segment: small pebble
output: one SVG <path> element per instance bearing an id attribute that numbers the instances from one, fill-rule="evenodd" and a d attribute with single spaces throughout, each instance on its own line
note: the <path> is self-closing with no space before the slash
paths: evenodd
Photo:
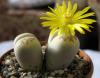
<path id="1" fill-rule="evenodd" d="M 25 76 L 28 74 L 26 73 L 21 74 L 24 76 Z"/>
<path id="2" fill-rule="evenodd" d="M 20 78 L 24 78 L 24 76 L 22 75 L 20 75 Z"/>
<path id="3" fill-rule="evenodd" d="M 68 78 L 74 78 L 73 74 L 68 74 Z"/>
<path id="4" fill-rule="evenodd" d="M 13 69 L 14 68 L 7 68 L 9 69 L 7 70 L 11 72 Z"/>
<path id="5" fill-rule="evenodd" d="M 29 75 L 31 75 L 31 72 L 26 73 Z"/>
<path id="6" fill-rule="evenodd" d="M 55 72 L 51 72 L 50 76 L 51 74 L 51 76 L 55 76 L 56 73 Z"/>
<path id="7" fill-rule="evenodd" d="M 10 59 L 10 56 L 6 56 L 5 60 L 6 59 Z"/>
<path id="8" fill-rule="evenodd" d="M 64 70 L 58 70 L 59 75 L 62 75 L 64 72 Z"/>
<path id="9" fill-rule="evenodd" d="M 77 55 L 76 56 L 77 58 L 81 58 Z"/>
<path id="10" fill-rule="evenodd" d="M 5 62 L 6 65 L 9 65 L 13 64 L 13 61 L 9 59 L 8 58 Z"/>
<path id="11" fill-rule="evenodd" d="M 79 66 L 80 69 L 84 64 L 85 63 L 80 63 Z"/>
<path id="12" fill-rule="evenodd" d="M 12 55 L 10 56 L 15 56 L 14 52 L 9 53 Z"/>
<path id="13" fill-rule="evenodd" d="M 54 73 L 57 74 L 58 72 L 58 70 L 55 70 Z"/>
<path id="14" fill-rule="evenodd" d="M 16 62 L 16 60 L 17 62 L 16 57 L 12 57 L 13 61 Z"/>
<path id="15" fill-rule="evenodd" d="M 8 72 L 8 68 L 6 67 L 4 67 L 1 71 L 1 72 L 6 71 Z"/>
<path id="16" fill-rule="evenodd" d="M 34 74 L 34 76 L 32 77 L 37 78 L 38 76 L 38 74 Z"/>
<path id="17" fill-rule="evenodd" d="M 4 70 L 6 71 L 3 71 L 3 74 L 4 76 L 7 75 L 8 71 Z"/>
<path id="18" fill-rule="evenodd" d="M 45 54 L 45 51 L 47 47 L 46 46 L 42 46 L 42 53 Z"/>
<path id="19" fill-rule="evenodd" d="M 18 71 L 21 72 L 24 70 L 22 68 L 18 68 Z"/>
<path id="20" fill-rule="evenodd" d="M 22 72 L 19 74 L 23 76 L 23 72 Z"/>
<path id="21" fill-rule="evenodd" d="M 9 78 L 16 78 L 18 77 L 12 76 Z"/>
<path id="22" fill-rule="evenodd" d="M 65 72 L 69 70 L 67 69 L 66 67 L 64 70 Z"/>
<path id="23" fill-rule="evenodd" d="M 10 74 L 12 75 L 16 75 L 17 72 L 13 70 Z"/>

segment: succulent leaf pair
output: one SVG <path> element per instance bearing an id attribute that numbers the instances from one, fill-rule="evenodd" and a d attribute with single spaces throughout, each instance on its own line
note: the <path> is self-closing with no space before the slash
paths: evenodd
<path id="1" fill-rule="evenodd" d="M 16 58 L 21 67 L 26 70 L 41 71 L 43 66 L 42 67 L 43 63 L 43 60 L 46 60 L 45 65 L 46 65 L 46 69 L 49 70 L 54 70 L 58 69 L 65 68 L 69 65 L 74 57 L 74 56 L 78 51 L 79 47 L 79 43 L 78 39 L 73 37 L 72 39 L 68 38 L 67 39 L 63 36 L 57 36 L 56 34 L 53 39 L 49 37 L 48 41 L 47 50 L 45 54 L 42 53 L 42 49 L 41 45 L 39 41 L 33 34 L 29 33 L 24 33 L 19 35 L 15 38 L 14 43 L 14 50 Z M 43 56 L 44 54 L 46 58 L 43 58 Z M 55 35 L 56 33 L 57 33 L 56 31 Z"/>
<path id="2" fill-rule="evenodd" d="M 36 35 L 34 35 L 30 33 L 24 33 L 19 35 L 15 38 L 14 43 L 14 49 L 15 55 L 17 59 L 17 60 L 21 67 L 27 70 L 32 70 L 37 71 L 41 70 L 42 66 L 42 62 L 43 58 L 41 45 L 39 41 L 35 36 Z"/>

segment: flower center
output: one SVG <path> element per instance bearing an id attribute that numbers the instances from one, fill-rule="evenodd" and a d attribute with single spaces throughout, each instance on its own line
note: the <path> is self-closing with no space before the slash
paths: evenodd
<path id="1" fill-rule="evenodd" d="M 70 16 L 64 15 L 64 17 L 62 21 L 63 23 L 63 25 L 71 24 L 72 22 L 72 17 Z"/>

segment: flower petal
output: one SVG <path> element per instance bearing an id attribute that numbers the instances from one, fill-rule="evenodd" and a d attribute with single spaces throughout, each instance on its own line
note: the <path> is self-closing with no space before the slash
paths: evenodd
<path id="1" fill-rule="evenodd" d="M 90 30 L 88 25 L 84 24 L 81 24 L 81 27 L 90 32 L 92 31 Z"/>
<path id="2" fill-rule="evenodd" d="M 74 26 L 76 30 L 82 34 L 85 34 L 84 30 L 82 29 L 80 24 L 75 24 Z"/>
<path id="3" fill-rule="evenodd" d="M 77 3 L 75 3 L 71 12 L 72 17 L 75 13 L 77 9 Z"/>
<path id="4" fill-rule="evenodd" d="M 71 13 L 70 13 L 72 8 L 72 4 L 71 1 L 68 1 L 68 3 L 67 13 L 66 13 L 68 17 Z"/>
<path id="5" fill-rule="evenodd" d="M 52 17 L 53 18 L 43 17 L 39 18 L 41 19 L 48 20 L 48 21 L 52 20 L 56 20 L 56 18 Z"/>
<path id="6" fill-rule="evenodd" d="M 90 16 L 94 16 L 94 12 L 90 12 L 92 13 L 88 13 L 83 15 L 79 17 L 78 18 L 78 19 L 82 19 Z"/>
<path id="7" fill-rule="evenodd" d="M 81 11 L 76 12 L 74 16 L 74 20 L 75 19 L 79 17 L 85 13 L 91 8 L 89 7 L 87 7 Z"/>
<path id="8" fill-rule="evenodd" d="M 94 20 L 92 19 L 80 19 L 78 22 L 85 24 L 91 24 L 97 21 Z"/>
<path id="9" fill-rule="evenodd" d="M 50 33 L 51 36 L 54 34 L 57 29 L 58 28 L 53 28 Z"/>
<path id="10" fill-rule="evenodd" d="M 46 15 L 50 17 L 56 17 L 56 15 L 54 13 L 50 12 L 46 12 Z"/>

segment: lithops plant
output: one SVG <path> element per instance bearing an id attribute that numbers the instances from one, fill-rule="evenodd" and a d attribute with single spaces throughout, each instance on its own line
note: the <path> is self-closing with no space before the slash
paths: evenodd
<path id="1" fill-rule="evenodd" d="M 47 12 L 41 16 L 41 18 L 39 19 L 46 20 L 41 24 L 45 27 L 49 27 L 51 31 L 49 36 L 47 48 L 46 53 L 46 67 L 48 71 L 56 70 L 61 69 L 68 67 L 70 63 L 71 63 L 74 58 L 74 56 L 78 53 L 79 49 L 79 45 L 80 45 L 78 38 L 75 35 L 75 30 L 76 30 L 82 34 L 86 34 L 85 33 L 84 29 L 88 31 L 90 31 L 89 27 L 90 28 L 91 26 L 89 25 L 96 21 L 95 20 L 87 18 L 85 17 L 93 16 L 94 14 L 93 12 L 89 13 L 85 13 L 91 8 L 89 7 L 87 7 L 81 11 L 77 11 L 77 3 L 74 3 L 72 7 L 72 4 L 70 0 L 68 2 L 68 6 L 66 6 L 66 2 L 63 1 L 61 4 L 57 4 L 55 8 L 50 8 L 51 12 Z"/>
<path id="2" fill-rule="evenodd" d="M 30 33 L 24 33 L 19 35 L 15 38 L 14 43 L 14 50 L 16 58 L 21 67 L 26 70 L 39 71 L 40 71 L 42 67 L 42 63 L 43 57 L 42 52 L 41 45 L 39 41 L 35 36 L 36 35 L 34 35 Z"/>

